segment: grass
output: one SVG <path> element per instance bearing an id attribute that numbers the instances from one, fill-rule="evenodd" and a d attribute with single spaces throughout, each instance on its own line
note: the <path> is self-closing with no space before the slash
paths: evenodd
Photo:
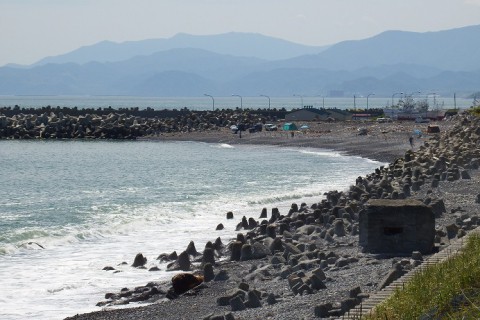
<path id="1" fill-rule="evenodd" d="M 471 114 L 476 116 L 480 116 L 480 106 L 474 106 L 473 108 L 473 106 L 467 111 Z"/>
<path id="2" fill-rule="evenodd" d="M 376 307 L 375 313 L 362 319 L 376 320 L 413 319 L 456 319 L 480 319 L 480 235 L 472 235 L 464 248 L 459 254 L 452 257 L 443 262 L 427 268 L 413 277 L 402 290 L 398 289 L 392 296 L 383 303 Z"/>

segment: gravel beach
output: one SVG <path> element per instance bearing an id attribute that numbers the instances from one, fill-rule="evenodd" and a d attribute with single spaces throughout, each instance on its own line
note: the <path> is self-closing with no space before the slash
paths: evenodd
<path id="1" fill-rule="evenodd" d="M 173 298 L 168 292 L 172 283 L 156 283 L 152 272 L 152 283 L 135 291 L 142 293 L 156 291 L 138 303 L 130 302 L 125 309 L 125 299 L 120 298 L 120 292 L 111 294 L 103 302 L 104 310 L 70 317 L 77 320 L 124 319 L 331 319 L 339 318 L 355 305 L 390 282 L 395 270 L 408 271 L 422 262 L 410 255 L 380 254 L 364 253 L 359 245 L 358 217 L 369 199 L 416 199 L 435 208 L 435 247 L 439 250 L 446 248 L 451 239 L 461 237 L 480 223 L 479 185 L 480 175 L 478 169 L 480 154 L 479 138 L 480 126 L 478 119 L 457 116 L 452 120 L 435 123 L 441 129 L 439 134 L 427 135 L 427 125 L 410 122 L 375 123 L 333 122 L 310 123 L 307 131 L 293 134 L 277 131 L 235 134 L 226 129 L 202 132 L 162 134 L 145 139 L 163 141 L 199 141 L 208 143 L 277 145 L 285 147 L 320 148 L 338 151 L 350 155 L 365 157 L 389 164 L 362 178 L 352 182 L 349 190 L 331 191 L 316 203 L 304 204 L 293 204 L 289 212 L 276 213 L 275 208 L 267 208 L 267 217 L 259 218 L 260 212 L 251 214 L 252 221 L 240 222 L 237 239 L 222 239 L 224 248 L 215 248 L 216 256 L 212 266 L 215 278 Z M 191 271 L 202 276 L 205 272 L 206 244 L 196 243 L 196 248 L 205 254 L 189 261 Z M 421 137 L 415 136 L 412 151 L 409 140 L 415 130 L 423 132 Z M 367 128 L 367 135 L 358 135 L 361 128 Z M 178 260 L 172 259 L 173 267 Z"/>

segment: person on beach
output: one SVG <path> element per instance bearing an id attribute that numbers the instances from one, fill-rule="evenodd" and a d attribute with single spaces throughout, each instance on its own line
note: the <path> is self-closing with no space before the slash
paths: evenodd
<path id="1" fill-rule="evenodd" d="M 409 142 L 412 149 L 413 149 L 414 145 L 414 140 L 413 136 L 410 136 L 409 138 Z"/>

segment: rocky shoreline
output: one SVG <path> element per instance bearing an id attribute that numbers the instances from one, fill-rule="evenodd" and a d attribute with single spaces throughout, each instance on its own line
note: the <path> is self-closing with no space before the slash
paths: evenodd
<path id="1" fill-rule="evenodd" d="M 177 255 L 168 252 L 159 256 L 170 270 L 199 276 L 178 285 L 199 285 L 187 291 L 170 283 L 151 282 L 143 287 L 129 289 L 125 288 L 116 293 L 108 293 L 100 304 L 106 310 L 71 317 L 66 319 L 301 319 L 338 318 L 371 294 L 378 291 L 405 272 L 420 264 L 424 257 L 417 252 L 407 255 L 381 255 L 362 252 L 358 244 L 358 219 L 370 199 L 417 199 L 431 207 L 435 214 L 435 245 L 438 250 L 446 249 L 451 239 L 462 237 L 480 224 L 479 168 L 480 162 L 480 119 L 468 116 L 458 116 L 442 129 L 442 133 L 423 139 L 423 144 L 410 151 L 406 137 L 412 130 L 392 127 L 385 134 L 385 127 L 370 128 L 372 134 L 365 139 L 354 135 L 355 128 L 345 124 L 320 129 L 293 139 L 279 133 L 239 137 L 225 132 L 196 136 L 177 133 L 154 138 L 164 140 L 192 140 L 221 143 L 253 143 L 303 147 L 326 147 L 358 155 L 370 154 L 391 164 L 379 168 L 373 173 L 357 179 L 347 191 L 329 191 L 321 201 L 311 204 L 293 204 L 288 212 L 279 212 L 277 208 L 266 209 L 239 220 L 237 237 L 228 243 L 212 236 L 212 241 L 204 245 L 190 243 L 184 252 Z M 122 305 L 140 301 L 149 305 L 132 308 L 107 310 L 109 305 Z M 349 139 L 341 135 L 329 136 L 332 131 L 343 130 L 349 133 Z M 135 259 L 135 267 L 142 267 L 142 256 Z M 389 146 L 391 150 L 380 152 Z"/>
<path id="2" fill-rule="evenodd" d="M 139 110 L 137 108 L 116 110 L 111 108 L 97 109 L 53 108 L 49 107 L 40 109 L 0 108 L 0 139 L 19 139 L 23 140 L 38 139 L 103 139 L 130 140 L 148 136 L 159 136 L 163 134 L 217 131 L 241 123 L 248 129 L 256 123 L 264 123 L 268 121 L 275 121 L 278 116 L 284 116 L 286 110 L 227 110 L 205 111 L 192 111 L 187 109 L 177 110 L 155 110 L 151 109 Z"/>

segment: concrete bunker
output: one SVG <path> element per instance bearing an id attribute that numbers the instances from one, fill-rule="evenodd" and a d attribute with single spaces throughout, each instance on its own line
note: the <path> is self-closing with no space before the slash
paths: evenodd
<path id="1" fill-rule="evenodd" d="M 359 222 L 359 243 L 363 248 L 363 252 L 378 253 L 388 253 L 411 254 L 412 251 L 419 251 L 424 254 L 431 253 L 434 247 L 435 227 L 435 220 L 432 208 L 417 200 L 408 199 L 402 200 L 372 199 L 367 204 L 367 209 L 360 213 Z"/>

